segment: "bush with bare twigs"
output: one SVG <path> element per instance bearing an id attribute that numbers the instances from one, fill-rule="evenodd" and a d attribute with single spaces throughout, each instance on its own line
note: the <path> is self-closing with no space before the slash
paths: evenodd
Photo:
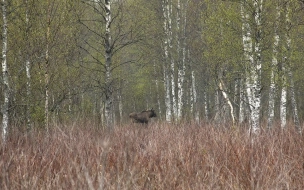
<path id="1" fill-rule="evenodd" d="M 106 131 L 89 126 L 54 126 L 47 135 L 43 130 L 35 130 L 28 134 L 24 134 L 16 131 L 11 134 L 6 143 L 1 145 L 0 150 L 1 157 L 0 162 L 0 189 L 140 189 L 287 189 L 304 189 L 304 165 L 303 137 L 292 129 L 267 131 L 263 131 L 252 140 L 248 135 L 246 130 L 237 130 L 217 128 L 206 125 L 201 126 L 190 124 L 171 125 L 162 123 L 156 123 L 146 128 L 128 125 L 115 128 L 111 131 Z"/>

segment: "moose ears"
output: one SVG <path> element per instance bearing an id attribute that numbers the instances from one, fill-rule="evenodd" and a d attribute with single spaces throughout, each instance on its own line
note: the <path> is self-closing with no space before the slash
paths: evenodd
<path id="1" fill-rule="evenodd" d="M 154 111 L 154 109 L 152 108 L 149 110 Z"/>

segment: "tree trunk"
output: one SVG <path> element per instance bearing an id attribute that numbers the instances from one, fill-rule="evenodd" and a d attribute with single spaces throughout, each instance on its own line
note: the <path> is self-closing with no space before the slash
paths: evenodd
<path id="1" fill-rule="evenodd" d="M 235 126 L 235 122 L 234 109 L 229 97 L 228 96 L 228 95 L 225 90 L 225 86 L 223 81 L 221 80 L 223 79 L 219 79 L 219 88 L 222 93 L 223 96 L 226 102 L 229 106 L 230 110 L 230 114 L 232 121 L 232 126 Z"/>
<path id="2" fill-rule="evenodd" d="M 186 60 L 186 25 L 187 19 L 186 6 L 182 9 L 180 0 L 178 0 L 177 11 L 177 42 L 178 62 L 178 81 L 177 88 L 178 92 L 177 113 L 177 120 L 180 120 L 182 116 L 183 105 L 184 87 L 185 70 L 186 70 L 185 64 Z M 184 22 L 182 23 L 182 27 L 180 27 L 181 25 L 180 21 L 182 15 L 184 19 Z"/>
<path id="3" fill-rule="evenodd" d="M 172 116 L 172 111 L 171 94 L 170 75 L 169 57 L 169 52 L 170 36 L 170 32 L 169 27 L 170 27 L 169 23 L 171 22 L 168 14 L 169 14 L 170 9 L 169 5 L 168 0 L 163 0 L 162 8 L 163 7 L 164 24 L 163 26 L 165 34 L 164 45 L 163 43 L 164 53 L 165 65 L 163 66 L 164 74 L 164 79 L 165 97 L 166 117 L 166 121 L 169 122 L 171 122 Z"/>
<path id="4" fill-rule="evenodd" d="M 296 128 L 299 133 L 302 133 L 302 131 L 299 120 L 297 105 L 295 94 L 294 84 L 292 71 L 290 69 L 288 72 L 290 84 L 291 101 L 292 106 L 292 110 L 294 123 Z"/>
<path id="5" fill-rule="evenodd" d="M 208 99 L 209 99 L 207 94 L 207 90 L 205 86 L 204 97 L 204 117 L 205 121 L 208 121 L 209 119 L 209 103 Z"/>
<path id="6" fill-rule="evenodd" d="M 256 32 L 253 37 L 252 28 L 250 26 L 249 19 L 250 21 L 249 15 L 246 11 L 242 3 L 243 33 L 243 44 L 245 56 L 246 65 L 248 69 L 246 71 L 246 82 L 245 80 L 247 96 L 249 101 L 250 109 L 250 133 L 257 134 L 260 128 L 259 120 L 260 114 L 261 92 L 261 49 L 260 45 L 261 37 L 261 22 L 262 0 L 252 2 L 254 10 L 255 8 L 254 23 L 253 25 Z"/>
<path id="7" fill-rule="evenodd" d="M 274 117 L 275 101 L 275 96 L 276 88 L 275 79 L 276 71 L 278 64 L 278 49 L 280 38 L 279 34 L 278 33 L 279 26 L 280 12 L 280 7 L 278 3 L 276 6 L 276 17 L 274 31 L 274 36 L 273 51 L 271 69 L 270 83 L 269 96 L 268 115 L 268 127 L 269 129 L 272 128 L 273 124 Z"/>
<path id="8" fill-rule="evenodd" d="M 253 59 L 252 52 L 253 54 L 252 43 L 252 37 L 251 30 L 249 22 L 249 15 L 250 14 L 246 13 L 245 6 L 245 2 L 242 2 L 241 5 L 242 26 L 243 37 L 243 42 L 244 56 L 246 68 L 248 64 L 249 65 L 248 68 L 250 68 L 250 66 L 254 64 Z M 243 122 L 245 117 L 244 116 L 246 111 L 245 110 L 244 104 L 245 98 L 246 98 L 244 93 L 242 91 L 240 94 L 241 98 L 240 107 L 240 116 L 239 120 L 241 123 Z M 246 74 L 244 82 L 246 91 L 246 95 L 249 97 L 252 97 L 251 92 L 250 86 L 248 79 L 251 76 L 248 76 L 250 72 L 246 70 Z M 249 102 L 249 103 L 251 107 L 251 102 Z"/>
<path id="9" fill-rule="evenodd" d="M 197 123 L 199 123 L 199 109 L 197 103 L 197 91 L 196 86 L 195 73 L 192 69 L 191 74 L 191 85 L 192 83 L 191 88 L 192 96 L 193 96 L 191 105 L 192 109 L 192 115 L 194 115 L 194 118 Z"/>
<path id="10" fill-rule="evenodd" d="M 49 55 L 49 49 L 50 33 L 51 15 L 51 9 L 50 0 L 48 0 L 47 3 L 47 24 L 46 39 L 46 43 L 45 64 L 45 125 L 47 132 L 49 129 L 49 92 Z"/>
<path id="11" fill-rule="evenodd" d="M 31 65 L 29 51 L 29 31 L 30 27 L 29 25 L 29 21 L 28 8 L 29 10 L 28 0 L 26 0 L 26 13 L 25 17 L 26 21 L 26 27 L 25 40 L 27 45 L 26 56 L 25 66 L 26 70 L 26 114 L 27 130 L 30 130 L 31 128 L 31 89 Z"/>
<path id="12" fill-rule="evenodd" d="M 245 121 L 246 110 L 245 105 L 246 95 L 244 91 L 244 79 L 242 78 L 240 78 L 239 85 L 239 100 L 240 98 L 239 105 L 239 111 L 238 122 L 241 124 L 243 124 Z"/>
<path id="13" fill-rule="evenodd" d="M 281 128 L 285 128 L 286 126 L 286 113 L 287 115 L 286 111 L 287 93 L 287 86 L 285 72 L 285 68 L 281 68 L 284 70 L 282 72 L 284 73 L 282 79 L 283 80 L 282 83 L 281 95 L 280 106 L 280 114 L 281 124 Z M 285 67 L 284 65 L 283 67 Z"/>
<path id="14" fill-rule="evenodd" d="M 172 113 L 171 111 L 172 107 L 171 102 L 171 96 L 170 85 L 170 81 L 169 77 L 168 70 L 165 65 L 164 67 L 164 79 L 165 95 L 165 99 L 166 115 L 166 120 L 167 122 L 171 122 L 172 117 Z"/>
<path id="15" fill-rule="evenodd" d="M 118 102 L 119 116 L 119 122 L 120 120 L 119 124 L 122 124 L 123 122 L 123 103 L 121 89 L 118 93 Z"/>
<path id="16" fill-rule="evenodd" d="M 290 15 L 291 12 L 289 2 L 286 2 L 284 9 L 285 13 L 285 37 L 283 45 L 283 50 L 282 69 L 282 87 L 281 96 L 280 109 L 281 127 L 284 128 L 286 127 L 287 113 L 286 114 L 287 106 L 287 77 L 289 70 L 289 66 L 290 54 L 291 40 L 289 32 L 291 24 Z"/>
<path id="17" fill-rule="evenodd" d="M 109 0 L 105 0 L 105 7 L 106 15 L 105 20 L 106 18 L 105 45 L 105 57 L 106 61 L 105 66 L 106 71 L 105 74 L 105 111 L 106 127 L 108 128 L 112 128 L 113 126 L 113 109 L 112 111 L 113 92 L 111 84 L 112 78 L 111 68 L 112 60 L 112 55 L 111 38 L 111 34 L 110 30 L 112 18 L 111 20 L 111 1 Z"/>
<path id="18" fill-rule="evenodd" d="M 170 63 L 171 71 L 170 69 L 171 78 L 170 76 L 171 84 L 171 92 L 173 117 L 176 121 L 177 117 L 177 100 L 175 90 L 176 90 L 175 77 L 175 63 L 173 51 L 173 45 L 172 22 L 172 0 L 167 0 L 167 22 L 168 29 L 167 27 L 168 33 L 167 31 L 168 47 L 168 56 Z"/>
<path id="19" fill-rule="evenodd" d="M 154 60 L 154 70 L 155 78 L 155 82 L 157 97 L 157 102 L 158 108 L 159 118 L 162 119 L 162 114 L 161 107 L 159 89 L 159 83 L 157 78 L 158 78 L 157 76 L 156 65 Z"/>
<path id="20" fill-rule="evenodd" d="M 9 83 L 9 78 L 7 64 L 7 37 L 7 16 L 7 4 L 6 0 L 2 0 L 2 11 L 3 23 L 2 42 L 3 46 L 2 47 L 2 70 L 3 78 L 4 100 L 2 110 L 2 116 L 3 114 L 2 123 L 2 139 L 5 143 L 7 137 L 9 120 L 9 101 L 10 95 L 9 90 L 10 92 Z"/>

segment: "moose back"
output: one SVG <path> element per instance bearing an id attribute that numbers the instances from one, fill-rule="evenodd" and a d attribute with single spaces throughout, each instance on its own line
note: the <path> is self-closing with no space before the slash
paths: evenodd
<path id="1" fill-rule="evenodd" d="M 155 117 L 156 117 L 156 113 L 155 112 L 152 107 L 152 109 L 143 111 L 139 113 L 134 112 L 129 114 L 129 116 L 132 120 L 133 123 L 139 123 L 148 124 L 148 123 L 150 119 L 150 118 Z"/>

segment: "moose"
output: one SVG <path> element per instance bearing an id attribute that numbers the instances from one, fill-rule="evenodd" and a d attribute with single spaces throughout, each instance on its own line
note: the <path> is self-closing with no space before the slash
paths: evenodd
<path id="1" fill-rule="evenodd" d="M 157 116 L 154 110 L 153 109 L 152 107 L 150 110 L 145 110 L 139 113 L 134 112 L 129 114 L 129 116 L 132 120 L 133 123 L 137 123 L 148 124 L 150 118 L 154 117 L 158 117 Z"/>

